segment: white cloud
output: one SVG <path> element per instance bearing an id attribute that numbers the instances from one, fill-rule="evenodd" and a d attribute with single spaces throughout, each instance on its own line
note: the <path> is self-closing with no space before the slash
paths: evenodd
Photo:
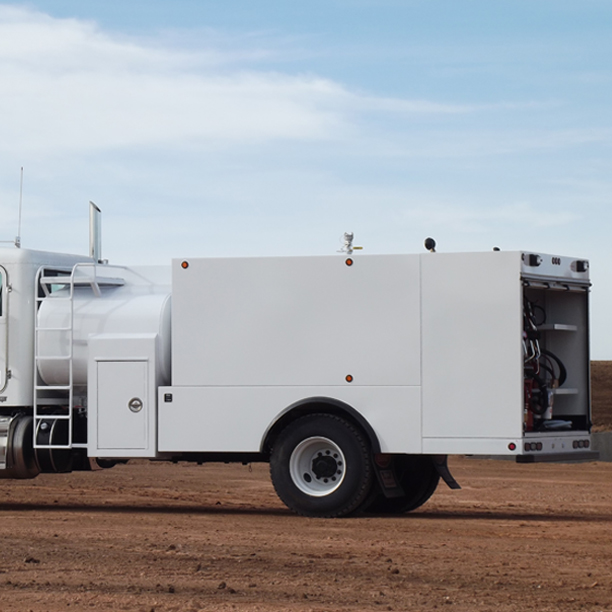
<path id="1" fill-rule="evenodd" d="M 333 106 L 346 95 L 342 88 L 327 80 L 315 77 L 249 72 L 227 72 L 218 53 L 189 52 L 149 46 L 103 33 L 94 24 L 68 19 L 57 19 L 38 13 L 4 6 L 0 10 L 0 151 L 55 155 L 67 151 L 206 142 L 218 140 L 241 141 L 280 139 L 325 139 L 346 129 L 343 119 Z"/>
<path id="2" fill-rule="evenodd" d="M 228 53 L 222 53 L 211 47 L 188 51 L 182 50 L 175 44 L 159 47 L 152 41 L 105 33 L 93 22 L 74 19 L 59 19 L 43 13 L 8 5 L 0 5 L 0 59 L 26 69 L 48 70 L 60 73 L 71 71 L 101 71 L 129 69 L 162 73 L 184 68 L 189 65 L 203 67 L 221 65 L 229 59 L 239 59 Z"/>
<path id="3" fill-rule="evenodd" d="M 4 117 L 2 129 L 5 145 L 32 151 L 84 150 L 159 145 L 170 143 L 183 145 L 208 139 L 242 141 L 278 139 L 323 139 L 342 128 L 342 121 L 333 111 L 317 108 L 317 99 L 335 95 L 328 83 L 280 77 L 243 74 L 226 77 L 210 77 L 203 79 L 188 74 L 166 75 L 147 75 L 128 70 L 124 74 L 82 73 L 67 73 L 60 75 L 11 73 L 8 68 L 0 68 L 0 80 L 10 83 L 11 92 L 0 99 L 0 115 Z"/>
<path id="4" fill-rule="evenodd" d="M 215 37 L 211 33 L 211 44 L 189 49 L 166 45 L 161 41 L 147 41 L 104 32 L 95 23 L 73 19 L 57 19 L 45 14 L 12 6 L 0 5 L 0 152 L 13 156 L 42 158 L 78 152 L 159 146 L 198 147 L 277 140 L 319 141 L 342 140 L 356 135 L 362 124 L 356 116 L 363 112 L 455 115 L 482 109 L 477 107 L 375 97 L 351 91 L 336 82 L 313 75 L 292 75 L 251 70 L 245 71 L 235 67 L 240 53 L 215 49 Z"/>

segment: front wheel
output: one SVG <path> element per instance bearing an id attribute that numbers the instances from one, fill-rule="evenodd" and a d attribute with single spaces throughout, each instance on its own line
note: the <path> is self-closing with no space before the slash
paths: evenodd
<path id="1" fill-rule="evenodd" d="M 322 414 L 313 414 L 302 417 L 288 425 L 280 434 L 273 448 L 270 461 L 271 480 L 279 497 L 292 511 L 305 516 L 316 517 L 338 517 L 347 515 L 361 505 L 370 492 L 373 480 L 369 445 L 363 433 L 348 421 L 334 415 Z"/>

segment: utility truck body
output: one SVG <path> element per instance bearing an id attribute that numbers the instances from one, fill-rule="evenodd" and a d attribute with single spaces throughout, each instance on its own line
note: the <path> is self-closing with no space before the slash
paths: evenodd
<path id="1" fill-rule="evenodd" d="M 408 511 L 423 504 L 435 490 L 440 475 L 451 486 L 457 486 L 445 465 L 447 454 L 506 455 L 521 461 L 594 459 L 590 446 L 588 264 L 585 260 L 520 252 L 302 257 L 175 259 L 169 267 L 121 267 L 98 263 L 92 258 L 0 248 L 1 303 L 0 324 L 0 476 L 24 478 L 43 472 L 62 472 L 136 458 L 181 461 L 270 461 L 273 484 L 282 500 L 293 510 L 309 516 L 340 516 L 368 507 L 377 512 Z"/>

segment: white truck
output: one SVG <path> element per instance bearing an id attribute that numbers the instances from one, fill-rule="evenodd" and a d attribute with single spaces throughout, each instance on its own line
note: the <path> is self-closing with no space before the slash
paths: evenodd
<path id="1" fill-rule="evenodd" d="M 519 461 L 587 460 L 597 457 L 590 447 L 588 262 L 580 259 L 519 252 L 389 255 L 350 254 L 308 257 L 218 258 L 182 257 L 167 267 L 123 267 L 101 262 L 96 241 L 88 257 L 12 248 L 0 248 L 0 477 L 20 478 L 105 467 L 134 458 L 175 461 L 270 462 L 271 479 L 280 498 L 292 510 L 306 516 L 337 517 L 368 508 L 379 513 L 409 511 L 422 505 L 434 492 L 440 477 L 456 488 L 445 461 L 448 454 L 513 456 Z"/>

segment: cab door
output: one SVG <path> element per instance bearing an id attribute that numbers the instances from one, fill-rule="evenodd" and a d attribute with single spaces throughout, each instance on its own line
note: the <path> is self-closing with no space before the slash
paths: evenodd
<path id="1" fill-rule="evenodd" d="M 9 290 L 8 275 L 6 269 L 0 265 L 0 394 L 6 389 L 8 378 L 7 373 L 8 371 L 8 302 Z"/>

